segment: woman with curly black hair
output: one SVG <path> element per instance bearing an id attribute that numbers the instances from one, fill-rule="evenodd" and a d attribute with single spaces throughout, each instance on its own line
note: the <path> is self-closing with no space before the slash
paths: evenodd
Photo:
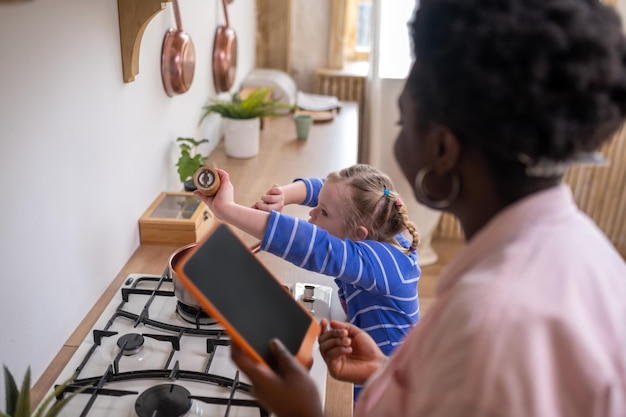
<path id="1" fill-rule="evenodd" d="M 618 14 L 598 0 L 421 0 L 410 25 L 415 60 L 399 102 L 402 130 L 395 144 L 395 155 L 419 202 L 456 215 L 463 228 L 468 245 L 440 276 L 436 301 L 390 359 L 385 358 L 362 330 L 344 323 L 332 322 L 319 338 L 321 351 L 331 375 L 339 379 L 366 384 L 355 409 L 355 416 L 626 417 L 626 264 L 597 226 L 575 206 L 570 189 L 561 182 L 564 171 L 573 164 L 600 159 L 597 150 L 621 126 L 626 115 L 626 41 Z M 278 340 L 271 344 L 282 370 L 279 375 L 250 361 L 241 351 L 233 350 L 233 358 L 252 381 L 257 398 L 279 416 L 322 416 L 313 383 Z"/>

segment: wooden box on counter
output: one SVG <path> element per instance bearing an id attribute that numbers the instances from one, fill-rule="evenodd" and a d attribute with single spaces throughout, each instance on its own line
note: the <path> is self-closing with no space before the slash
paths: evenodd
<path id="1" fill-rule="evenodd" d="M 206 205 L 195 197 L 192 192 L 162 192 L 144 213 L 139 220 L 140 240 L 142 244 L 158 244 L 174 246 L 181 246 L 198 241 L 208 230 L 210 225 L 214 223 L 214 217 Z"/>

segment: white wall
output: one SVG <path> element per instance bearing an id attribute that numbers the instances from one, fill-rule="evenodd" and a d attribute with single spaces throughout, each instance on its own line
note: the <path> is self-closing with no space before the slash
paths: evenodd
<path id="1" fill-rule="evenodd" d="M 117 1 L 32 0 L 26 2 L 0 3 L 0 260 L 2 266 L 0 300 L 0 362 L 6 364 L 20 382 L 26 367 L 31 366 L 33 384 L 140 243 L 136 221 L 161 191 L 181 189 L 174 165 L 177 155 L 174 143 L 177 136 L 208 137 L 211 126 L 197 127 L 201 109 L 207 98 L 214 95 L 211 61 L 214 34 L 217 24 L 224 23 L 220 0 L 181 0 L 180 4 L 183 26 L 193 39 L 197 58 L 193 84 L 186 94 L 170 98 L 163 91 L 160 70 L 161 45 L 166 31 L 175 24 L 171 4 L 151 20 L 145 31 L 140 49 L 139 72 L 134 82 L 126 84 L 122 78 Z M 236 87 L 254 65 L 256 13 L 254 0 L 237 0 L 229 6 L 230 22 L 237 32 L 239 44 L 239 61 Z M 0 394 L 0 410 L 4 410 L 4 396 Z M 4 383 L 0 377 L 0 393 L 4 392 Z"/>

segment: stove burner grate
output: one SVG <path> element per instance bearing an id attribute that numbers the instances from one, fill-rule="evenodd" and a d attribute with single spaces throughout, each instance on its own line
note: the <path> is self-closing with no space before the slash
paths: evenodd
<path id="1" fill-rule="evenodd" d="M 162 384 L 150 388 L 140 394 L 135 403 L 135 411 L 139 417 L 182 417 L 191 409 L 192 401 L 189 397 L 191 395 L 189 391 L 183 387 L 175 384 Z"/>
<path id="2" fill-rule="evenodd" d="M 210 316 L 200 308 L 194 307 L 178 301 L 177 304 L 177 312 L 183 320 L 189 323 L 199 325 L 209 325 L 216 324 L 217 320 Z"/>
<path id="3" fill-rule="evenodd" d="M 201 416 L 203 404 L 218 406 L 220 415 L 229 416 L 233 407 L 258 410 L 260 417 L 268 417 L 269 413 L 255 399 L 237 398 L 236 393 L 251 395 L 251 386 L 239 380 L 239 372 L 235 370 L 218 373 L 212 372 L 217 346 L 230 346 L 230 339 L 221 326 L 202 327 L 202 320 L 212 325 L 217 322 L 201 310 L 189 306 L 176 300 L 173 291 L 165 290 L 172 282 L 164 275 L 160 277 L 143 277 L 128 279 L 127 284 L 133 287 L 121 289 L 121 301 L 103 327 L 93 329 L 93 344 L 75 369 L 71 383 L 65 387 L 55 386 L 57 400 L 62 401 L 66 395 L 80 394 L 87 397 L 75 415 L 82 417 L 96 416 L 101 410 L 96 406 L 99 396 L 104 404 L 116 397 L 138 396 L 134 402 L 127 403 L 136 416 L 164 417 Z M 133 369 L 132 365 L 124 364 L 130 370 L 120 371 L 119 365 L 121 357 L 146 347 L 146 338 L 171 345 L 169 354 L 163 365 L 144 369 Z M 181 369 L 177 360 L 171 363 L 181 346 L 192 341 L 197 344 L 199 337 L 206 338 L 206 357 L 203 370 Z M 115 343 L 119 349 L 113 360 L 102 374 L 80 377 L 102 347 L 103 339 L 117 336 Z M 190 395 L 184 381 L 207 383 L 220 388 L 215 390 L 217 396 Z M 128 328 L 129 320 L 135 328 L 156 328 L 169 334 L 157 334 L 133 331 L 122 335 L 113 329 Z M 151 308 L 154 300 L 162 301 L 164 297 L 173 301 L 165 310 L 169 313 L 158 315 L 162 310 Z M 148 381 L 160 380 L 160 384 L 143 392 L 131 389 Z M 168 321 L 173 309 L 181 320 Z M 182 325 L 182 314 L 187 314 L 189 325 Z M 165 354 L 167 346 L 158 346 Z M 150 319 L 151 312 L 160 320 Z M 140 283 L 144 288 L 136 288 Z"/>
<path id="4" fill-rule="evenodd" d="M 144 345 L 144 338 L 141 334 L 135 333 L 130 333 L 122 336 L 118 338 L 117 342 L 117 346 L 122 350 L 123 355 L 128 356 L 134 355 L 140 352 Z"/>

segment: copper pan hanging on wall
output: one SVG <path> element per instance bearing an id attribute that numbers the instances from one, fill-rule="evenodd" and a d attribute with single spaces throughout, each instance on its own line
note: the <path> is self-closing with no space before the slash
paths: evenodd
<path id="1" fill-rule="evenodd" d="M 233 84 L 236 75 L 237 57 L 237 39 L 235 31 L 230 27 L 229 22 L 227 8 L 227 0 L 222 0 L 225 20 L 225 25 L 219 25 L 217 29 L 214 41 L 213 56 L 213 76 L 215 89 L 217 93 L 225 92 L 229 91 Z"/>
<path id="2" fill-rule="evenodd" d="M 177 94 L 183 94 L 189 89 L 193 80 L 195 68 L 195 50 L 191 38 L 183 29 L 177 0 L 172 0 L 176 23 L 176 28 L 171 28 L 167 33 L 163 41 L 161 69 L 163 84 L 166 94 L 171 97 Z"/>

